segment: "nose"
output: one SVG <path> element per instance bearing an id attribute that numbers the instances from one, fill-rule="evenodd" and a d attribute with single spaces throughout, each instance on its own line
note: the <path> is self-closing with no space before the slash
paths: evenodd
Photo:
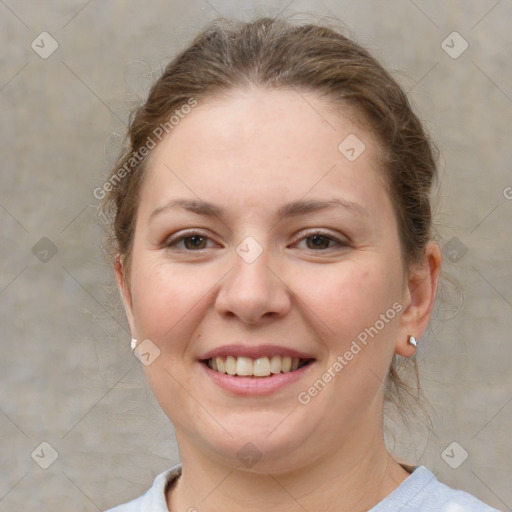
<path id="1" fill-rule="evenodd" d="M 234 267 L 222 282 L 222 286 L 216 298 L 216 309 L 223 317 L 237 317 L 245 323 L 254 324 L 273 318 L 284 317 L 290 309 L 291 303 L 291 292 L 277 269 L 279 265 L 273 265 L 268 251 L 264 250 L 254 261 L 247 260 L 238 254 L 234 253 Z"/>

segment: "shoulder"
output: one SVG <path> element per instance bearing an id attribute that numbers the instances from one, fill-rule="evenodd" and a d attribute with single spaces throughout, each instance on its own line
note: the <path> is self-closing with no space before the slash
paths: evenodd
<path id="1" fill-rule="evenodd" d="M 413 472 L 399 487 L 371 510 L 371 512 L 392 512 L 396 511 L 407 512 L 497 512 L 497 510 L 482 502 L 472 495 L 460 490 L 455 490 L 440 482 L 433 473 L 423 466 L 419 466 Z"/>
<path id="2" fill-rule="evenodd" d="M 107 510 L 106 512 L 140 512 L 143 510 L 142 505 L 143 500 L 146 495 L 143 495 L 131 501 L 117 506 L 113 508 Z"/>
<path id="3" fill-rule="evenodd" d="M 178 465 L 156 476 L 152 485 L 145 494 L 131 501 L 107 510 L 106 512 L 168 512 L 166 501 L 166 490 L 180 474 L 182 465 Z"/>

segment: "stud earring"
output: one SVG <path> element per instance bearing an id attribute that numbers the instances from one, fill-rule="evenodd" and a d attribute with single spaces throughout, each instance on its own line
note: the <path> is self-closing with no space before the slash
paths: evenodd
<path id="1" fill-rule="evenodd" d="M 408 343 L 413 346 L 416 347 L 417 347 L 417 341 L 415 337 L 411 335 L 408 338 Z"/>
<path id="2" fill-rule="evenodd" d="M 136 347 L 137 343 L 137 340 L 134 338 L 132 338 L 131 341 L 131 348 L 132 352 Z"/>

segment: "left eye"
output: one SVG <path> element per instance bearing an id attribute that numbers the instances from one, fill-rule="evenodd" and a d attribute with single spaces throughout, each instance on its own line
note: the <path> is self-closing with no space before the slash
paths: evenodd
<path id="1" fill-rule="evenodd" d="M 321 233 L 314 233 L 302 238 L 299 242 L 306 241 L 306 245 L 308 249 L 318 250 L 319 249 L 328 249 L 335 246 L 340 246 L 347 245 L 334 238 L 325 234 Z"/>

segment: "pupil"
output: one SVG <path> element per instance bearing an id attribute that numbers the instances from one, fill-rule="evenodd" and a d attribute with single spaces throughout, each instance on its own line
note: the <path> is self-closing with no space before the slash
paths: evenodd
<path id="1" fill-rule="evenodd" d="M 320 247 L 325 246 L 325 242 L 328 240 L 322 235 L 314 235 L 310 237 L 315 247 Z"/>
<path id="2" fill-rule="evenodd" d="M 198 235 L 193 235 L 195 236 L 188 237 L 189 243 L 189 245 L 193 245 L 191 246 L 197 247 L 202 243 L 203 239 L 203 237 Z"/>

